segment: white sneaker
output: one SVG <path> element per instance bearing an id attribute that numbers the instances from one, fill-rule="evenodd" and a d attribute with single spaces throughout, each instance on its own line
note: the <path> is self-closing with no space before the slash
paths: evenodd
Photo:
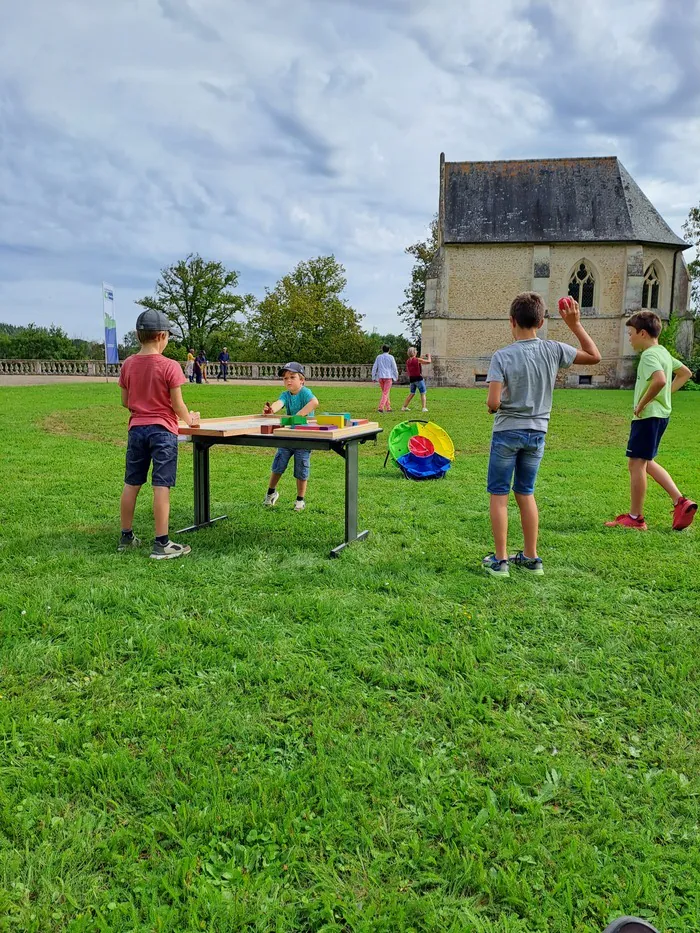
<path id="1" fill-rule="evenodd" d="M 402 412 L 409 411 L 410 411 L 410 408 L 406 407 L 402 407 L 401 410 Z"/>
<path id="2" fill-rule="evenodd" d="M 266 495 L 262 504 L 267 507 L 273 507 L 279 499 L 279 492 L 275 490 L 271 493 Z"/>
<path id="3" fill-rule="evenodd" d="M 150 558 L 158 560 L 179 558 L 188 555 L 191 551 L 190 545 L 183 545 L 169 540 L 167 544 L 163 545 L 155 540 L 150 554 Z"/>
<path id="4" fill-rule="evenodd" d="M 295 502 L 294 507 L 294 511 L 300 512 L 300 511 L 304 510 L 305 506 L 305 501 L 306 500 L 302 499 L 301 500 L 297 499 Z"/>
<path id="5" fill-rule="evenodd" d="M 421 409 L 423 413 L 427 413 L 429 408 L 425 407 Z"/>

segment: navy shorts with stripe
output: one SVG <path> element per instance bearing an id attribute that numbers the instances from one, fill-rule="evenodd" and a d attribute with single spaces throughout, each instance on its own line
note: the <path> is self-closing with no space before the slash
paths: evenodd
<path id="1" fill-rule="evenodd" d="M 656 457 L 661 440 L 669 422 L 669 418 L 651 417 L 632 421 L 626 454 L 628 458 L 652 460 Z"/>

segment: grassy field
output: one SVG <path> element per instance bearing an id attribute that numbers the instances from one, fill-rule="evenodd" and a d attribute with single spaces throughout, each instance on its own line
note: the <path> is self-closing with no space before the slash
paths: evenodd
<path id="1" fill-rule="evenodd" d="M 388 431 L 360 454 L 360 512 L 371 537 L 331 562 L 326 552 L 342 538 L 343 461 L 331 454 L 314 453 L 306 512 L 295 515 L 292 475 L 284 477 L 276 510 L 262 510 L 272 451 L 218 448 L 212 452 L 212 512 L 228 511 L 230 520 L 188 537 L 194 551 L 186 561 L 149 562 L 146 551 L 116 554 L 126 421 L 115 385 L 1 388 L 4 415 L 0 517 L 0 931 L 488 931 L 492 933 L 598 933 L 613 916 L 633 912 L 674 933 L 700 930 L 700 739 L 699 692 L 700 522 L 681 534 L 672 532 L 669 500 L 655 487 L 649 493 L 646 534 L 602 527 L 604 521 L 627 508 L 626 442 L 631 392 L 559 391 L 538 486 L 546 577 L 493 581 L 478 566 L 491 547 L 484 485 L 490 427 L 482 391 L 431 390 L 429 415 L 452 434 L 459 456 L 445 482 L 412 484 L 383 462 Z M 660 458 L 688 495 L 700 495 L 700 394 L 680 393 Z M 258 410 L 270 390 L 186 386 L 185 400 L 207 417 Z M 361 388 L 320 390 L 322 407 L 368 415 L 378 393 Z M 192 455 L 183 447 L 171 526 L 188 525 L 192 515 Z M 144 490 L 134 529 L 151 542 L 150 491 Z M 387 429 L 403 417 L 397 412 L 379 417 Z M 511 547 L 522 546 L 514 520 Z"/>

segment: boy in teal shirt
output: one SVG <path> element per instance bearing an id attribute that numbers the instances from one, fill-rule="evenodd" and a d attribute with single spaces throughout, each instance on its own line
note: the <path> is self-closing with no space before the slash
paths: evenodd
<path id="1" fill-rule="evenodd" d="M 285 389 L 274 404 L 266 403 L 263 410 L 263 414 L 272 414 L 284 408 L 288 416 L 296 415 L 303 416 L 312 414 L 319 403 L 311 390 L 305 386 L 305 368 L 297 362 L 289 362 L 279 369 L 278 373 L 283 379 Z M 263 504 L 268 507 L 273 507 L 279 498 L 276 487 L 292 456 L 294 457 L 294 475 L 297 482 L 297 497 L 293 510 L 302 511 L 305 507 L 305 496 L 310 469 L 310 449 L 293 449 L 282 447 L 277 449 L 273 462 L 269 486 Z"/>
<path id="2" fill-rule="evenodd" d="M 672 529 L 681 530 L 691 525 L 698 507 L 696 503 L 682 495 L 669 473 L 655 461 L 661 439 L 668 425 L 672 409 L 671 395 L 685 384 L 692 375 L 691 370 L 670 354 L 657 340 L 663 326 L 660 319 L 653 311 L 642 311 L 633 315 L 627 322 L 630 344 L 640 355 L 634 394 L 634 414 L 626 453 L 630 475 L 631 491 L 631 511 L 605 523 L 608 527 L 619 526 L 647 530 L 647 525 L 643 515 L 643 507 L 647 489 L 647 475 L 651 476 L 668 494 L 674 503 Z"/>

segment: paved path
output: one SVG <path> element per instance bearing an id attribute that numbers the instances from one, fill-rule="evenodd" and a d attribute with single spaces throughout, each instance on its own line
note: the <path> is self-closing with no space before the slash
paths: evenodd
<path id="1" fill-rule="evenodd" d="M 6 375 L 0 375 L 0 386 L 22 386 L 45 385 L 72 383 L 117 383 L 117 377 L 106 378 L 102 377 L 80 376 Z M 280 386 L 280 380 L 230 380 L 225 383 L 221 380 L 214 379 L 206 384 L 213 386 L 217 385 L 223 388 L 238 386 Z M 370 382 L 350 382 L 313 380 L 313 385 L 346 387 L 366 387 L 375 385 Z"/>

